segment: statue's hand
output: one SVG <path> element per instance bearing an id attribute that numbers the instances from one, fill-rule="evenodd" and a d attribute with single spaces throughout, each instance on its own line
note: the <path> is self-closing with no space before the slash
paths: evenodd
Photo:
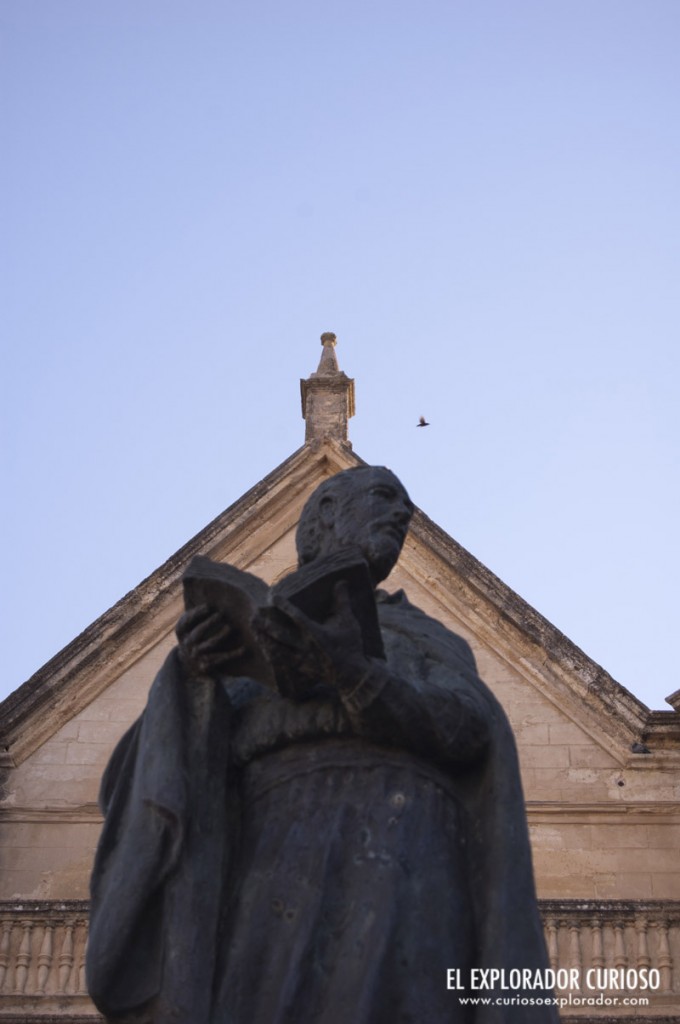
<path id="1" fill-rule="evenodd" d="M 282 696 L 297 700 L 304 700 L 328 694 L 328 685 L 334 668 L 307 628 L 309 620 L 304 615 L 300 618 L 293 607 L 287 600 L 277 597 L 272 605 L 260 609 L 254 621 L 254 626 L 259 643 L 274 671 L 277 685 Z"/>
<path id="2" fill-rule="evenodd" d="M 297 673 L 315 684 L 333 688 L 355 685 L 371 666 L 363 651 L 362 630 L 351 606 L 347 584 L 339 581 L 334 588 L 332 612 L 323 623 L 316 623 L 284 598 L 275 597 L 269 616 L 270 641 L 277 644 L 282 654 L 287 654 L 288 660 L 293 656 Z M 278 660 L 269 650 L 273 664 Z"/>
<path id="3" fill-rule="evenodd" d="M 185 611 L 178 621 L 176 628 L 179 656 L 184 668 L 191 677 L 215 676 L 226 669 L 233 668 L 234 664 L 244 655 L 246 648 L 240 633 L 225 619 L 224 614 L 206 605 L 198 605 Z"/>

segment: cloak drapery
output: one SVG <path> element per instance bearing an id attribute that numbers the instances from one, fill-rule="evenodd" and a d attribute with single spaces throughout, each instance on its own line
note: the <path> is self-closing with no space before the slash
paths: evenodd
<path id="1" fill-rule="evenodd" d="M 92 912 L 88 956 L 88 984 L 94 1001 L 110 1021 L 167 1024 L 381 1024 L 385 1019 L 397 1024 L 552 1024 L 558 1020 L 554 1007 L 535 1004 L 546 992 L 465 992 L 489 998 L 487 1005 L 463 1006 L 447 987 L 444 966 L 543 970 L 548 966 L 536 902 L 526 821 L 514 739 L 501 706 L 478 677 L 472 653 L 463 640 L 410 604 L 402 594 L 379 594 L 378 610 L 391 679 L 362 701 L 287 703 L 242 680 L 221 685 L 187 681 L 175 649 L 153 683 L 145 713 L 119 743 L 106 772 L 100 793 L 105 822 L 92 877 Z M 356 848 L 348 823 L 363 817 L 371 821 L 373 847 Z M 289 902 L 301 908 L 305 924 L 285 923 L 284 902 L 275 897 L 283 877 Z M 335 984 L 334 970 L 348 972 L 341 980 L 345 1002 L 321 999 L 320 986 Z M 383 918 L 370 923 L 371 944 L 359 954 L 360 934 L 377 908 Z M 242 974 L 260 995 L 233 996 Z M 274 977 L 281 993 L 276 1012 L 264 1010 L 267 998 L 275 998 Z M 403 831 L 394 810 L 380 818 L 383 797 L 403 815 Z M 323 902 L 342 899 L 346 885 L 346 903 L 340 916 Z M 495 998 L 517 996 L 514 1006 Z M 451 865 L 441 864 L 450 849 Z"/>

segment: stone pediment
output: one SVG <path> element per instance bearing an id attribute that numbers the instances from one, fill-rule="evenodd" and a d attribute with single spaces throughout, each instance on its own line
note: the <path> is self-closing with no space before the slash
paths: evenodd
<path id="1" fill-rule="evenodd" d="M 271 583 L 293 568 L 295 560 L 293 534 L 304 501 L 321 480 L 345 468 L 363 463 L 345 442 L 323 437 L 307 443 L 207 526 L 51 660 L 0 705 L 3 763 L 16 767 L 100 695 L 156 645 L 171 645 L 173 628 L 182 608 L 180 578 L 189 560 L 198 553 L 260 574 Z M 509 674 L 534 690 L 536 699 L 553 705 L 621 765 L 644 762 L 647 755 L 631 752 L 635 743 L 653 746 L 655 767 L 680 757 L 680 716 L 676 711 L 652 712 L 420 511 L 416 512 L 399 564 L 386 584 L 387 589 L 404 588 L 414 602 L 467 637 L 481 662 L 487 651 L 508 668 Z"/>

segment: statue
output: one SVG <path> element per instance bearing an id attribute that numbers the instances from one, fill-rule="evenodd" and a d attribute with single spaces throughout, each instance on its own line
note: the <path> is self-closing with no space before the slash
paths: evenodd
<path id="1" fill-rule="evenodd" d="M 105 772 L 101 796 L 105 820 L 92 878 L 92 914 L 87 966 L 90 994 L 109 1022 L 168 1024 L 551 1024 L 558 1020 L 541 974 L 547 966 L 536 901 L 514 740 L 502 709 L 479 678 L 469 645 L 397 594 L 375 590 L 398 560 L 414 507 L 398 479 L 384 468 L 360 467 L 340 473 L 318 486 L 303 509 L 297 536 L 300 569 L 272 590 L 250 575 L 200 559 L 184 580 L 187 609 L 177 626 L 178 641 L 152 686 L 145 712 L 119 743 Z M 480 984 L 491 968 L 505 970 L 503 992 Z M 486 1006 L 465 999 L 490 996 Z"/>

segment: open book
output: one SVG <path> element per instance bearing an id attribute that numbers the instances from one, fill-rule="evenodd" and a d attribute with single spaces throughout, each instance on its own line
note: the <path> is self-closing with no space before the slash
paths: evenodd
<path id="1" fill-rule="evenodd" d="M 247 676 L 270 686 L 276 685 L 274 671 L 257 638 L 255 624 L 259 611 L 271 606 L 273 596 L 284 598 L 315 622 L 323 623 L 333 611 L 335 586 L 343 580 L 348 586 L 351 607 L 361 627 L 364 653 L 371 657 L 385 658 L 373 586 L 367 563 L 357 548 L 346 548 L 316 560 L 289 574 L 271 589 L 259 577 L 228 564 L 215 562 L 203 556 L 194 556 L 183 576 L 185 606 L 189 608 L 204 604 L 227 613 L 229 620 L 241 635 L 246 651 L 237 666 L 239 675 Z"/>
<path id="2" fill-rule="evenodd" d="M 370 657 L 386 658 L 379 623 L 374 590 L 367 563 L 358 548 L 345 548 L 309 563 L 288 575 L 272 588 L 272 594 L 287 599 L 312 620 L 323 623 L 333 611 L 335 586 L 340 582 L 347 583 L 352 610 L 361 627 L 364 653 Z"/>
<path id="3" fill-rule="evenodd" d="M 273 669 L 258 641 L 253 624 L 259 608 L 266 605 L 269 600 L 269 587 L 259 577 L 226 563 L 220 563 L 203 556 L 194 556 L 182 577 L 186 609 L 204 605 L 222 611 L 239 634 L 239 642 L 245 646 L 245 653 L 235 664 L 231 674 L 247 677 L 275 688 L 276 684 Z"/>

